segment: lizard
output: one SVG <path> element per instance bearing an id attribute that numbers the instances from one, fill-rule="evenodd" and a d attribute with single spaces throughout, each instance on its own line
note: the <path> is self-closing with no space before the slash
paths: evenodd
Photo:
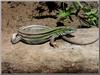
<path id="1" fill-rule="evenodd" d="M 67 35 L 71 35 L 71 33 L 73 33 L 77 30 L 75 28 L 62 26 L 60 27 L 54 27 L 52 28 L 47 26 L 39 25 L 32 25 L 28 26 L 19 28 L 19 29 L 16 34 L 15 32 L 12 36 L 11 40 L 12 44 L 15 44 L 19 42 L 20 41 L 24 42 L 25 43 L 33 45 L 45 43 L 45 42 L 50 41 L 50 45 L 54 47 L 58 47 L 56 43 L 55 44 L 55 39 L 61 36 L 61 38 L 70 43 L 78 45 L 86 45 L 91 44 L 97 41 L 98 39 L 91 41 L 93 42 L 83 43 L 78 43 L 70 40 L 67 36 Z"/>

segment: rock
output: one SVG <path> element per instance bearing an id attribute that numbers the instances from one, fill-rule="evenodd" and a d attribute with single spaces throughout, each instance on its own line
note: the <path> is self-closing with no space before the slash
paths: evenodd
<path id="1" fill-rule="evenodd" d="M 99 41 L 96 42 L 92 44 L 84 46 L 77 45 L 71 44 L 65 41 L 61 40 L 60 39 L 55 42 L 58 44 L 59 48 L 54 48 L 49 45 L 49 42 L 39 45 L 30 45 L 26 44 L 19 42 L 21 43 L 15 44 L 16 45 L 11 44 L 10 39 L 11 35 L 9 35 L 7 39 L 6 37 L 6 42 L 3 42 L 3 49 L 2 51 L 3 53 L 2 70 L 3 74 L 4 72 L 9 73 L 38 73 L 36 72 L 41 73 L 39 72 L 46 73 L 62 73 L 60 72 L 67 73 L 94 73 L 98 72 L 99 64 Z M 76 38 L 72 38 L 72 40 L 77 42 L 81 40 L 85 40 L 82 42 L 88 42 L 93 40 L 97 38 L 98 36 L 98 28 L 91 28 L 87 29 L 78 29 L 78 31 L 72 34 L 76 36 Z"/>

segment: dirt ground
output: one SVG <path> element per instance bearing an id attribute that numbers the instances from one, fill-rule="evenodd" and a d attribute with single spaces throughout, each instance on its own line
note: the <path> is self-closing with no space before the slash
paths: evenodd
<path id="1" fill-rule="evenodd" d="M 42 25 L 46 25 L 52 27 L 57 26 L 57 20 L 53 18 L 48 18 L 40 19 L 32 18 L 32 16 L 34 16 L 38 15 L 38 11 L 35 10 L 37 6 L 39 6 L 38 2 L 25 2 L 27 3 L 21 2 L 22 3 L 18 2 L 20 4 L 8 2 L 3 2 L 2 5 L 2 72 L 5 73 L 38 73 L 42 72 L 51 73 L 67 73 L 85 73 L 97 73 L 98 71 L 99 65 L 98 67 L 99 61 L 99 41 L 96 42 L 92 44 L 84 46 L 74 45 L 60 39 L 56 41 L 59 47 L 60 48 L 54 48 L 49 45 L 49 42 L 39 45 L 30 45 L 22 43 L 21 42 L 17 44 L 13 45 L 10 41 L 12 34 L 16 32 L 19 27 L 24 26 L 36 24 Z M 99 33 L 98 28 L 83 28 L 85 29 L 80 29 L 76 32 L 74 34 L 76 37 L 71 40 L 73 40 L 79 42 L 89 42 L 92 40 L 96 39 L 99 35 L 98 33 Z M 67 25 L 71 25 L 74 27 L 76 27 L 80 25 L 79 20 L 75 17 L 73 17 L 74 22 L 67 22 L 67 21 L 64 23 L 67 27 Z M 47 10 L 43 12 L 44 16 L 46 14 L 54 14 L 56 13 L 52 12 L 49 13 L 49 10 L 46 8 L 48 7 L 43 7 Z"/>

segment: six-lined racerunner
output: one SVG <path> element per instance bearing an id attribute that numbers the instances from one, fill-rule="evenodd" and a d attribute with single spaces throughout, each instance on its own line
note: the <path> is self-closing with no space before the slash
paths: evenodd
<path id="1" fill-rule="evenodd" d="M 60 37 L 61 35 L 61 39 L 62 38 L 68 42 L 72 43 L 73 44 L 82 45 L 86 45 L 91 44 L 97 41 L 98 39 L 95 40 L 91 42 L 85 43 L 78 43 L 73 41 L 66 36 L 68 35 L 72 35 L 70 34 L 76 31 L 76 29 L 75 28 L 62 26 L 63 27 L 56 27 L 52 28 L 47 26 L 39 25 L 29 25 L 31 26 L 27 26 L 19 28 L 18 32 L 13 34 L 12 38 L 11 39 L 12 44 L 15 44 L 19 42 L 20 41 L 21 41 L 28 44 L 34 44 L 32 45 L 37 44 L 41 44 L 46 42 L 50 40 L 50 44 L 54 47 L 57 47 L 56 43 L 54 42 L 56 38 Z"/>

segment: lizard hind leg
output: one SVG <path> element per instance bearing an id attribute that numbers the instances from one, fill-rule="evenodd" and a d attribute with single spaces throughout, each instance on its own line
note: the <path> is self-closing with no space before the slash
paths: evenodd
<path id="1" fill-rule="evenodd" d="M 58 48 L 58 46 L 55 42 L 55 37 L 51 37 L 50 40 L 50 45 L 55 48 Z"/>

